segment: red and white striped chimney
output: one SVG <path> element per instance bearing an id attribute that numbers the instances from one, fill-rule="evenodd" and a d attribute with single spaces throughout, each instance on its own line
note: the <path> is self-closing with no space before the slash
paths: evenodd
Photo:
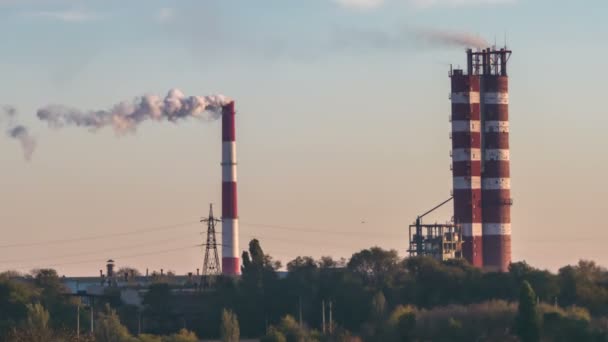
<path id="1" fill-rule="evenodd" d="M 462 225 L 464 238 L 463 255 L 472 264 L 489 270 L 507 272 L 511 259 L 511 226 L 510 207 L 512 203 L 510 195 L 510 169 L 508 105 L 509 101 L 508 86 L 507 63 L 512 51 L 505 49 L 488 48 L 477 52 L 467 49 L 467 73 L 457 69 L 451 73 L 452 95 L 452 146 L 454 201 L 454 220 Z"/>
<path id="2" fill-rule="evenodd" d="M 483 212 L 483 248 L 484 268 L 489 270 L 506 272 L 511 262 L 511 226 L 510 207 L 512 203 L 510 191 L 510 169 L 508 105 L 509 101 L 508 84 L 508 77 L 506 71 L 507 50 L 492 51 L 501 63 L 503 68 L 482 76 L 481 86 L 483 129 L 483 159 L 482 182 Z"/>
<path id="3" fill-rule="evenodd" d="M 454 215 L 454 222 L 462 227 L 463 241 L 463 257 L 474 266 L 480 267 L 483 265 L 482 248 L 482 217 L 481 194 L 481 161 L 480 86 L 479 76 L 463 74 L 463 70 L 453 70 L 451 74 L 451 91 L 452 113 L 451 118 L 452 160 Z"/>
<path id="4" fill-rule="evenodd" d="M 234 101 L 222 106 L 222 271 L 223 275 L 233 276 L 240 274 L 239 237 L 237 201 L 236 141 L 235 116 Z"/>

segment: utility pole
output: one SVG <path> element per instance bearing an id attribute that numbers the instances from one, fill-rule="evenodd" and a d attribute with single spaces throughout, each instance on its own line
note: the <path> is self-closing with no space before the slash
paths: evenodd
<path id="1" fill-rule="evenodd" d="M 205 246 L 205 250 L 203 268 L 203 277 L 205 281 L 205 285 L 209 285 L 213 277 L 220 275 L 222 273 L 221 269 L 221 265 L 219 261 L 215 231 L 215 224 L 222 221 L 213 217 L 213 208 L 211 203 L 210 205 L 209 216 L 199 221 L 207 223 L 207 238 Z"/>
<path id="2" fill-rule="evenodd" d="M 141 330 L 141 309 L 138 309 L 138 336 L 141 335 L 142 331 Z"/>
<path id="3" fill-rule="evenodd" d="M 94 297 L 90 297 L 91 301 L 90 308 L 91 314 L 90 325 L 91 333 L 93 336 L 94 332 Z"/>
<path id="4" fill-rule="evenodd" d="M 324 335 L 326 332 L 325 309 L 325 302 L 326 301 L 322 300 L 322 331 Z"/>
<path id="5" fill-rule="evenodd" d="M 329 304 L 329 331 L 331 335 L 333 332 L 333 315 L 332 302 L 330 299 Z"/>
<path id="6" fill-rule="evenodd" d="M 302 299 L 300 294 L 299 299 L 299 323 L 301 329 L 303 327 L 302 320 Z"/>
<path id="7" fill-rule="evenodd" d="M 77 341 L 79 341 L 80 333 L 80 300 L 79 298 L 77 305 Z"/>

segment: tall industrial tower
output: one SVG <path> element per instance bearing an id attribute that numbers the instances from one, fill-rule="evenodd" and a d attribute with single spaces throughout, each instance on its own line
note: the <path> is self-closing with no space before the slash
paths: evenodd
<path id="1" fill-rule="evenodd" d="M 462 227 L 463 241 L 462 251 L 465 259 L 475 266 L 479 267 L 483 266 L 482 251 L 482 218 L 481 195 L 481 160 L 480 83 L 479 77 L 471 74 L 465 75 L 462 70 L 452 70 L 451 75 L 451 90 L 452 113 L 451 118 L 452 130 L 451 134 L 452 142 L 452 162 L 454 209 L 454 221 Z"/>
<path id="2" fill-rule="evenodd" d="M 467 50 L 467 70 L 456 69 L 451 71 L 452 131 L 452 159 L 454 206 L 454 221 L 462 225 L 464 238 L 463 255 L 473 265 L 496 271 L 507 271 L 511 260 L 511 229 L 510 208 L 512 201 L 510 194 L 510 167 L 508 106 L 509 101 L 507 63 L 512 51 L 505 49 L 490 48 L 477 51 Z"/>
<path id="3" fill-rule="evenodd" d="M 239 241 L 238 213 L 237 206 L 237 187 L 236 154 L 236 142 L 235 107 L 234 102 L 230 102 L 222 107 L 222 269 L 224 275 L 232 276 L 240 274 Z"/>

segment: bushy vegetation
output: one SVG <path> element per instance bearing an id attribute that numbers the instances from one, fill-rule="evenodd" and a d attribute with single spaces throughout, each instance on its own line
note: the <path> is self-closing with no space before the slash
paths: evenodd
<path id="1" fill-rule="evenodd" d="M 145 294 L 142 308 L 121 304 L 118 291 L 108 290 L 106 299 L 96 304 L 95 334 L 84 336 L 91 312 L 83 308 L 80 313 L 81 334 L 80 341 L 151 341 L 158 342 L 197 341 L 198 337 L 237 341 L 239 336 L 262 337 L 262 341 L 306 342 L 313 341 L 608 341 L 608 271 L 588 260 L 560 269 L 556 274 L 533 268 L 524 262 L 514 263 L 506 273 L 483 272 L 462 261 L 441 262 L 427 258 L 400 259 L 396 252 L 375 247 L 355 253 L 347 262 L 326 257 L 318 260 L 308 257 L 299 257 L 286 264 L 288 273 L 282 277 L 277 271 L 281 265 L 264 253 L 258 240 L 252 240 L 243 256 L 242 276 L 238 278 L 217 278 L 212 288 L 191 292 L 174 291 L 177 286 L 167 277 L 156 281 Z M 63 295 L 65 291 L 56 272 L 52 270 L 38 270 L 23 278 L 11 272 L 0 276 L 0 341 L 75 341 L 76 307 L 79 299 Z M 127 269 L 125 274 L 135 274 L 137 270 Z M 325 326 L 322 313 L 323 302 L 325 306 Z"/>

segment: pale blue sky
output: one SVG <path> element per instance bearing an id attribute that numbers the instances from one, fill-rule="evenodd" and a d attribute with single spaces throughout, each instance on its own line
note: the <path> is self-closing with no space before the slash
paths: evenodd
<path id="1" fill-rule="evenodd" d="M 356 249 L 377 245 L 405 254 L 407 225 L 420 213 L 448 197 L 451 186 L 449 148 L 449 63 L 464 64 L 463 47 L 440 47 L 417 39 L 416 31 L 433 29 L 477 34 L 502 44 L 505 31 L 514 53 L 510 62 L 512 191 L 515 202 L 512 212 L 514 260 L 526 260 L 535 266 L 553 268 L 588 257 L 608 266 L 605 246 L 608 187 L 607 112 L 603 99 L 606 87 L 608 51 L 608 3 L 603 0 L 576 1 L 544 0 L 493 1 L 475 0 L 387 0 L 375 7 L 353 8 L 330 0 L 222 1 L 174 1 L 0 0 L 0 103 L 15 106 L 39 143 L 31 162 L 24 161 L 18 142 L 0 136 L 0 245 L 102 235 L 197 220 L 207 212 L 208 202 L 220 203 L 220 123 L 143 124 L 135 135 L 117 138 L 110 129 L 94 134 L 78 129 L 51 130 L 36 119 L 35 109 L 54 102 L 84 109 L 105 109 L 117 102 L 150 92 L 163 94 L 175 86 L 192 95 L 223 93 L 237 100 L 241 239 L 243 249 L 250 236 L 259 236 L 266 251 L 285 262 L 298 255 L 348 257 Z M 195 224 L 175 229 L 72 243 L 0 248 L 0 269 L 55 265 L 64 274 L 96 274 L 106 257 L 143 269 L 173 269 L 181 273 L 201 267 L 203 254 L 194 248 L 154 255 L 157 251 L 175 249 L 200 243 L 202 226 Z M 449 207 L 428 219 L 445 221 L 452 215 Z M 251 223 L 306 229 L 302 231 L 255 226 Z M 317 233 L 312 229 L 353 234 Z"/>

